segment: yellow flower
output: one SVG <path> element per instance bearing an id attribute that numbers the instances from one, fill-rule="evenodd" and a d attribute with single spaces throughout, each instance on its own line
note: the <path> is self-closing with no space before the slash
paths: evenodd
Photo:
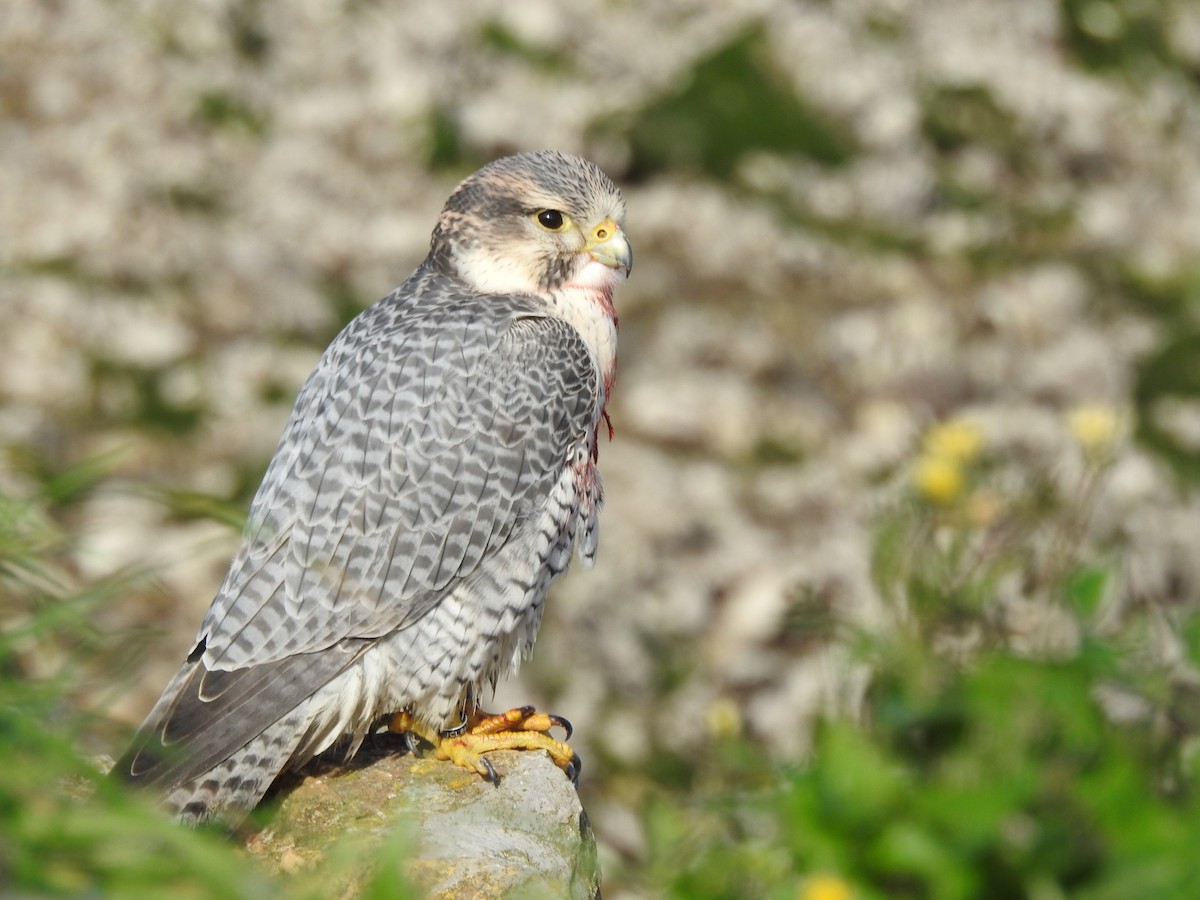
<path id="1" fill-rule="evenodd" d="M 955 459 L 928 454 L 918 460 L 913 473 L 913 481 L 917 491 L 927 500 L 938 505 L 947 505 L 953 503 L 962 493 L 965 479 L 960 463 Z"/>
<path id="2" fill-rule="evenodd" d="M 851 887 L 847 882 L 834 875 L 819 875 L 808 878 L 797 895 L 797 900 L 852 900 L 853 894 Z"/>
<path id="3" fill-rule="evenodd" d="M 710 734 L 718 738 L 734 737 L 741 733 L 742 727 L 742 718 L 741 711 L 737 703 L 727 697 L 721 697 L 713 701 L 707 708 L 705 712 L 706 723 Z"/>
<path id="4" fill-rule="evenodd" d="M 1121 428 L 1120 415 L 1112 407 L 1100 404 L 1087 404 L 1075 408 L 1067 415 L 1067 424 L 1073 436 L 1085 452 L 1091 455 L 1102 455 L 1108 452 L 1117 441 Z"/>
<path id="5" fill-rule="evenodd" d="M 934 426 L 926 433 L 924 441 L 924 451 L 929 456 L 941 458 L 945 460 L 965 463 L 975 459 L 983 448 L 983 435 L 977 426 L 962 420 L 951 420 Z"/>

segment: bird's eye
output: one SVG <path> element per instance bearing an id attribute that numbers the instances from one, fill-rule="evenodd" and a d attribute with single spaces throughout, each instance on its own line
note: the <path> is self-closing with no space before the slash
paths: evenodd
<path id="1" fill-rule="evenodd" d="M 559 210 L 547 209 L 537 213 L 536 217 L 538 222 L 545 228 L 551 231 L 556 231 L 562 228 L 565 223 L 565 217 Z"/>

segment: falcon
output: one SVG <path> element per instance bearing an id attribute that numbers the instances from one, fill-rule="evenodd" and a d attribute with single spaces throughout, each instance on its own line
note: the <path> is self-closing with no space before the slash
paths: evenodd
<path id="1" fill-rule="evenodd" d="M 496 781 L 487 753 L 497 749 L 544 749 L 574 780 L 580 765 L 569 745 L 548 733 L 567 720 L 525 707 L 489 716 L 478 700 L 531 651 L 550 584 L 566 568 L 574 551 L 588 567 L 596 557 L 602 488 L 597 468 L 599 434 L 610 429 L 605 408 L 615 376 L 617 323 L 612 295 L 632 269 L 621 194 L 602 170 L 584 159 L 548 150 L 501 158 L 462 181 L 447 200 L 433 231 L 428 256 L 402 286 L 355 318 L 331 343 L 303 387 L 252 505 L 239 549 L 187 655 L 114 770 L 119 778 L 159 791 L 176 817 L 192 825 L 217 817 L 235 826 L 260 800 L 279 774 L 297 768 L 341 740 L 352 757 L 368 733 L 387 727 L 427 741 L 436 756 Z"/>

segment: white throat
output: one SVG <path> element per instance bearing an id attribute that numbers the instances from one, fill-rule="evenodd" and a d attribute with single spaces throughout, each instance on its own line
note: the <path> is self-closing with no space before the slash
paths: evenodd
<path id="1" fill-rule="evenodd" d="M 555 315 L 570 323 L 580 333 L 592 354 L 601 375 L 603 392 L 607 393 L 615 375 L 617 339 L 617 326 L 612 297 L 615 287 L 626 279 L 624 273 L 595 262 L 591 262 L 582 268 L 576 278 L 548 296 Z"/>

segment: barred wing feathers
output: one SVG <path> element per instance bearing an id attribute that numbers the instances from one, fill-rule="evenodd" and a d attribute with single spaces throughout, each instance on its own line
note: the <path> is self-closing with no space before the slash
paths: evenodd
<path id="1" fill-rule="evenodd" d="M 192 655 L 156 705 L 125 760 L 127 778 L 173 784 L 204 773 L 276 722 L 351 664 L 374 641 L 414 622 L 434 607 L 458 580 L 476 576 L 545 504 L 579 446 L 590 440 L 600 413 L 598 373 L 585 343 L 568 323 L 541 314 L 533 300 L 518 296 L 480 297 L 423 267 L 399 290 L 362 314 L 332 343 L 303 389 L 249 514 L 249 525 L 223 585 L 202 624 Z"/>

